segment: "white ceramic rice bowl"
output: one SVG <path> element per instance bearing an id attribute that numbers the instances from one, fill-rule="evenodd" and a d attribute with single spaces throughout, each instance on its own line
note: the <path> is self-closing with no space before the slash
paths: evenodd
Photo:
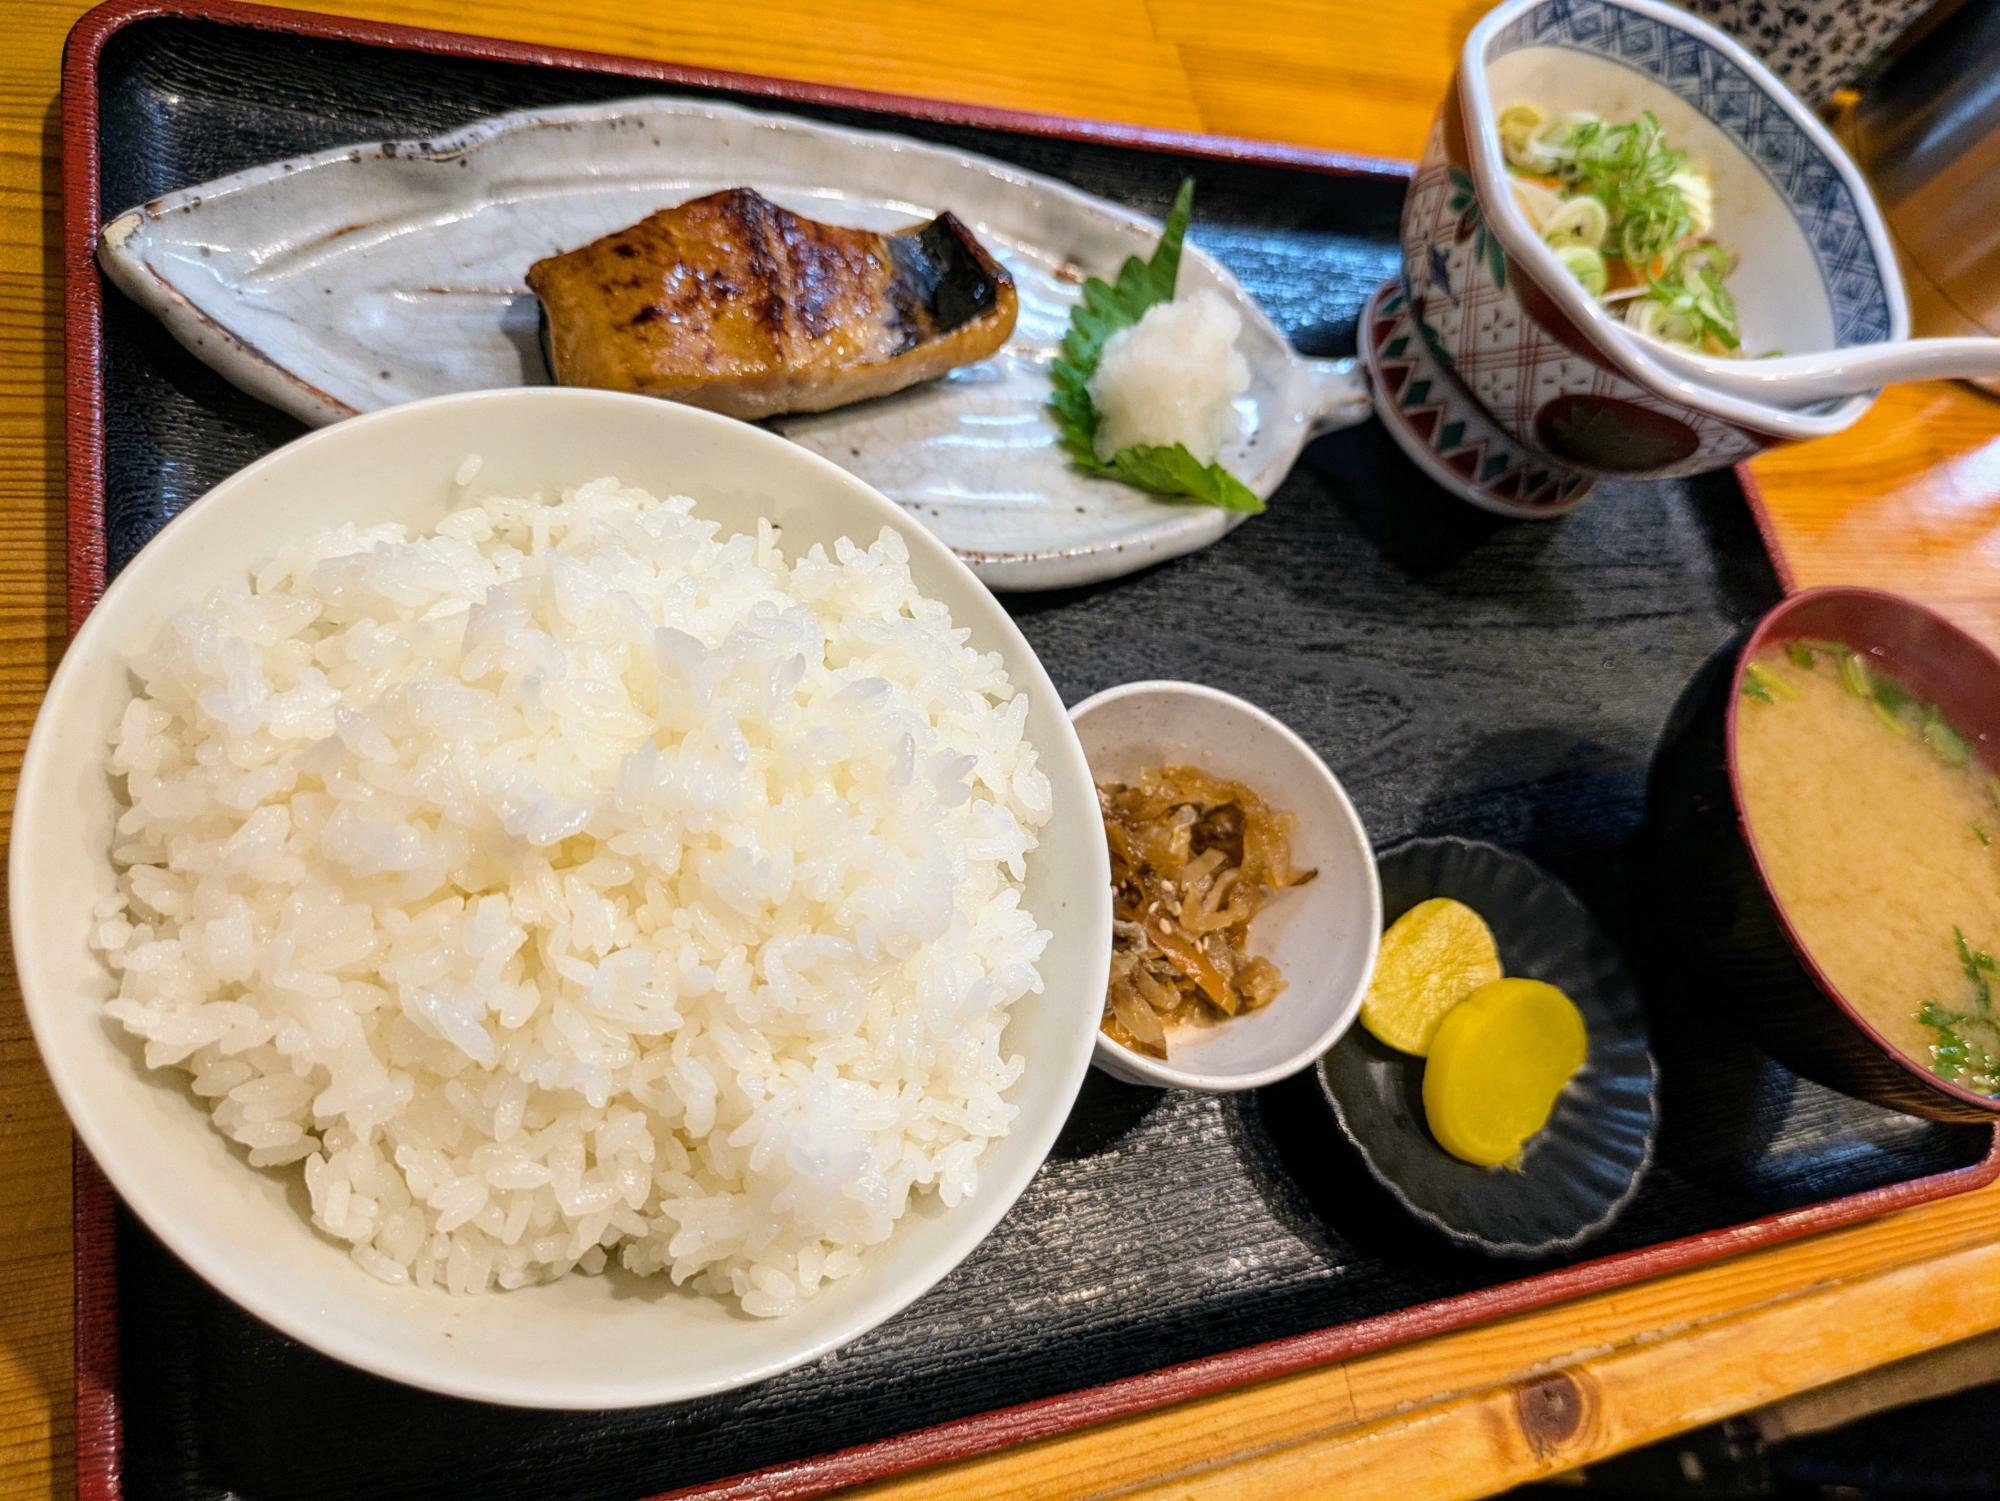
<path id="1" fill-rule="evenodd" d="M 84 1143 L 132 1209 L 190 1267 L 257 1317 L 323 1353 L 383 1376 L 450 1395 L 523 1406 L 597 1410 L 675 1401 L 749 1384 L 824 1354 L 891 1317 L 949 1272 L 1002 1217 L 1046 1157 L 1091 1059 L 1110 952 L 1109 874 L 1090 774 L 1059 697 L 1026 641 L 982 584 L 893 504 L 830 463 L 759 429 L 681 406 L 590 390 L 531 389 L 442 397 L 351 420 L 296 441 L 225 481 L 160 533 L 118 577 L 71 644 L 44 700 L 22 770 L 10 857 L 12 934 L 29 1018 L 52 1079 Z M 1005 1044 L 1030 1064 L 1008 1095 L 1020 1112 L 1012 1131 L 982 1159 L 977 1191 L 953 1210 L 922 1199 L 861 1268 L 788 1318 L 753 1319 L 726 1301 L 616 1271 L 472 1297 L 379 1283 L 305 1219 L 299 1170 L 257 1171 L 210 1124 L 179 1070 L 144 1071 L 135 1044 L 103 1011 L 114 977 L 85 941 L 92 905 L 116 889 L 108 853 L 116 803 L 105 747 L 131 685 L 125 665 L 171 612 L 269 556 L 280 543 L 343 521 L 429 523 L 470 496 L 551 492 L 606 473 L 658 494 L 687 493 L 728 531 L 751 530 L 761 514 L 779 523 L 788 555 L 845 534 L 867 542 L 886 524 L 903 536 L 919 588 L 945 603 L 978 648 L 997 651 L 1031 706 L 1027 731 L 1051 784 L 1055 811 L 1030 862 L 1026 904 L 1053 937 L 1040 966 L 1045 989 L 1014 1006 Z M 467 491 L 453 492 L 453 473 L 472 452 L 484 461 Z"/>

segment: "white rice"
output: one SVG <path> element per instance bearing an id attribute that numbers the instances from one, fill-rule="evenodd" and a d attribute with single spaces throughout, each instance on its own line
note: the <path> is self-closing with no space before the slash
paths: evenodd
<path id="1" fill-rule="evenodd" d="M 1249 364 L 1235 346 L 1242 327 L 1238 312 L 1216 292 L 1206 289 L 1150 307 L 1135 326 L 1114 332 L 1104 345 L 1087 390 L 1100 419 L 1093 443 L 1099 458 L 1108 461 L 1117 451 L 1133 445 L 1184 446 L 1198 459 L 1209 463 L 1241 430 L 1233 402 L 1250 388 Z"/>
<path id="2" fill-rule="evenodd" d="M 117 828 L 122 898 L 99 905 L 92 934 L 119 979 L 109 1012 L 144 1041 L 147 1066 L 185 1069 L 216 1126 L 262 1167 L 303 1172 L 315 1224 L 382 1280 L 472 1293 L 622 1265 L 735 1297 L 749 1314 L 782 1315 L 856 1267 L 921 1194 L 957 1204 L 1016 1111 L 1003 1097 L 1024 1066 L 1001 1047 L 1009 1005 L 1041 984 L 1035 967 L 1048 938 L 1020 903 L 1024 866 L 1051 794 L 1023 732 L 1028 701 L 914 583 L 896 534 L 785 560 L 772 528 L 724 539 L 681 498 L 661 500 L 604 478 L 558 502 L 487 499 L 414 538 L 397 527 L 332 530 L 176 617 L 134 671 L 142 687 L 115 732 L 112 765 L 130 800 Z"/>

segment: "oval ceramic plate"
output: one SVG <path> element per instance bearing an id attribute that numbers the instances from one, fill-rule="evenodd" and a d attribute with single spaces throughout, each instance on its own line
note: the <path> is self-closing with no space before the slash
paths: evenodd
<path id="1" fill-rule="evenodd" d="M 1572 1249 L 1608 1227 L 1633 1195 L 1650 1157 L 1656 1121 L 1657 1071 L 1649 1050 L 1644 1003 L 1616 947 L 1566 886 L 1525 858 L 1484 843 L 1442 837 L 1405 842 L 1379 858 L 1385 916 L 1388 922 L 1430 896 L 1453 897 L 1479 910 L 1495 933 L 1506 974 L 1547 981 L 1566 992 L 1582 1012 L 1590 1036 L 1587 1061 L 1565 1090 L 1547 1127 L 1528 1143 L 1519 1172 L 1482 1169 L 1457 1160 L 1436 1144 L 1425 1122 L 1420 1093 L 1425 1062 L 1391 1049 L 1357 1026 L 1320 1061 L 1320 1081 L 1340 1128 L 1375 1179 L 1416 1218 L 1460 1245 L 1494 1255 L 1531 1258 Z"/>
<path id="2" fill-rule="evenodd" d="M 1075 473 L 1054 438 L 1047 376 L 1085 275 L 1113 276 L 1127 255 L 1150 253 L 1162 226 L 1057 182 L 974 154 L 695 99 L 650 98 L 509 114 L 433 140 L 372 143 L 276 162 L 164 196 L 115 216 L 100 233 L 99 260 L 114 283 L 159 316 L 186 347 L 242 388 L 316 426 L 432 394 L 547 382 L 527 266 L 700 194 L 746 184 L 800 214 L 855 227 L 893 229 L 952 209 L 1013 274 L 1021 302 L 1016 333 L 998 355 L 906 392 L 836 411 L 779 420 L 778 430 L 894 498 L 997 588 L 1048 588 L 1096 581 L 1208 545 L 1245 518 Z M 1269 497 L 1313 433 L 1364 419 L 1369 399 L 1352 362 L 1302 359 L 1224 268 L 1199 249 L 1199 202 L 1180 289 L 1213 288 L 1238 308 L 1253 385 L 1239 404 L 1243 433 L 1220 457 L 1258 495 Z"/>

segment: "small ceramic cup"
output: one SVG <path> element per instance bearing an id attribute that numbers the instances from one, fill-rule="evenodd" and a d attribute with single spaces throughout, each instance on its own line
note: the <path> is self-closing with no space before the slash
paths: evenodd
<path id="1" fill-rule="evenodd" d="M 1292 730 L 1254 705 L 1208 686 L 1177 681 L 1142 681 L 1108 689 L 1077 704 L 1070 714 L 1097 783 L 1135 780 L 1146 768 L 1187 763 L 1247 785 L 1297 820 L 1290 843 L 1294 865 L 1318 871 L 1314 880 L 1279 894 L 1250 924 L 1250 949 L 1276 963 L 1288 987 L 1264 1008 L 1211 1027 L 1185 1027 L 1169 1032 L 1169 1059 L 1157 1060 L 1127 1048 L 1099 1031 L 1094 1060 L 1099 1069 L 1129 1083 L 1221 1093 L 1262 1087 L 1304 1070 L 1340 1038 L 1357 1016 L 1374 967 L 1382 922 L 1381 892 L 1370 841 L 1341 784 L 1317 754 Z"/>
<path id="2" fill-rule="evenodd" d="M 1667 368 L 1565 270 L 1516 205 L 1495 121 L 1506 106 L 1529 102 L 1549 114 L 1584 108 L 1618 121 L 1652 110 L 1672 141 L 1711 172 L 1718 238 L 1740 254 L 1731 285 L 1741 311 L 1746 349 L 1799 353 L 1907 337 L 1909 318 L 1887 233 L 1861 176 L 1817 119 L 1755 58 L 1716 28 L 1657 0 L 1507 0 L 1472 30 L 1404 204 L 1400 288 L 1380 294 L 1362 320 L 1361 343 L 1373 377 L 1377 411 L 1396 439 L 1435 478 L 1472 503 L 1509 515 L 1553 515 L 1582 501 L 1598 477 L 1665 478 L 1729 466 L 1775 444 L 1826 435 L 1850 426 L 1872 402 L 1868 394 L 1795 411 L 1725 396 Z"/>

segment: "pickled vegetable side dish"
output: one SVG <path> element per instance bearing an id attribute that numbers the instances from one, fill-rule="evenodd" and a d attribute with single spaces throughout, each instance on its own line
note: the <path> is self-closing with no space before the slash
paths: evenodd
<path id="1" fill-rule="evenodd" d="M 1170 765 L 1144 771 L 1134 784 L 1100 783 L 1098 791 L 1110 852 L 1113 889 L 1114 949 L 1102 1029 L 1116 1041 L 1150 1057 L 1167 1058 L 1171 1025 L 1221 1023 L 1269 1004 L 1284 990 L 1284 980 L 1270 960 L 1248 954 L 1249 923 L 1276 894 L 1312 879 L 1316 871 L 1295 869 L 1289 856 L 1293 817 L 1274 809 L 1254 790 L 1191 766 Z"/>
<path id="2" fill-rule="evenodd" d="M 1538 980 L 1505 976 L 1494 933 L 1476 909 L 1453 899 L 1436 897 L 1420 902 L 1398 917 L 1383 936 L 1377 967 L 1361 1012 L 1362 1026 L 1386 1045 L 1425 1061 L 1421 1087 L 1426 1123 L 1435 1142 L 1454 1157 L 1477 1167 L 1519 1169 L 1527 1146 L 1547 1123 L 1564 1088 L 1588 1058 L 1588 1032 L 1581 1014 L 1564 992 Z"/>

